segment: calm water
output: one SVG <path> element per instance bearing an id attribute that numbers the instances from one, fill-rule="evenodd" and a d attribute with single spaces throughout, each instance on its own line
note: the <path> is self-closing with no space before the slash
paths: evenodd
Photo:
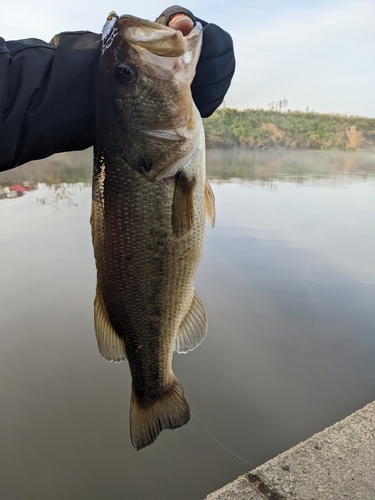
<path id="1" fill-rule="evenodd" d="M 375 399 L 375 154 L 283 152 L 240 153 L 213 151 L 209 153 L 209 174 L 217 201 L 217 227 L 208 230 L 204 257 L 195 284 L 209 314 L 209 333 L 205 342 L 193 353 L 174 357 L 174 368 L 193 412 L 225 446 L 256 466 Z M 128 422 L 130 377 L 127 364 L 115 365 L 103 361 L 98 353 L 93 328 L 93 306 L 95 274 L 89 223 L 90 188 L 81 183 L 57 192 L 43 188 L 16 199 L 0 200 L 1 255 L 0 322 L 0 462 L 0 497 L 9 500 L 198 500 L 252 468 L 222 450 L 193 417 L 188 425 L 175 432 L 163 432 L 153 446 L 139 453 L 130 446 Z"/>

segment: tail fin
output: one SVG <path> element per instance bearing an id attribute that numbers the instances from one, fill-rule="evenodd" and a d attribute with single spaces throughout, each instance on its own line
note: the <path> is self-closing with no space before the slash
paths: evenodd
<path id="1" fill-rule="evenodd" d="M 159 400 L 157 400 L 153 405 L 143 408 L 138 402 L 133 390 L 132 389 L 130 416 L 130 431 L 131 441 L 133 445 L 138 451 L 152 444 L 163 429 L 175 429 L 184 425 L 190 420 L 190 410 L 184 396 L 183 389 L 176 378 L 173 385 Z"/>

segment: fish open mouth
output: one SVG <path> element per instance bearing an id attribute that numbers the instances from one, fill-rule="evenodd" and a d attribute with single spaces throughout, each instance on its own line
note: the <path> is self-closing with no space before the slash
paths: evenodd
<path id="1" fill-rule="evenodd" d="M 181 32 L 159 23 L 141 19 L 130 15 L 118 16 L 113 10 L 108 16 L 102 32 L 102 50 L 103 52 L 109 48 L 117 35 L 121 35 L 134 49 L 144 61 L 150 63 L 153 56 L 158 56 L 168 59 L 172 57 L 176 72 L 177 71 L 190 65 L 194 67 L 199 57 L 201 48 L 201 37 L 202 25 L 198 22 L 188 35 L 184 36 Z"/>
<path id="2" fill-rule="evenodd" d="M 190 40 L 198 35 L 202 29 L 201 23 L 196 24 L 189 34 L 185 36 L 179 31 L 160 23 L 147 20 L 128 15 L 120 16 L 113 10 L 108 16 L 102 32 L 102 44 L 106 44 L 110 38 L 113 38 L 114 31 L 121 31 L 127 42 L 133 45 L 141 46 L 154 53 L 166 57 L 175 57 L 182 55 L 186 52 L 186 44 Z"/>
<path id="3" fill-rule="evenodd" d="M 179 57 L 190 51 L 189 42 L 198 36 L 202 28 L 199 22 L 189 34 L 185 36 L 179 31 L 158 23 L 142 20 L 128 16 L 124 16 L 119 19 L 119 27 L 122 27 L 122 19 L 126 28 L 124 34 L 126 41 L 133 46 L 142 47 L 152 53 L 164 57 Z"/>

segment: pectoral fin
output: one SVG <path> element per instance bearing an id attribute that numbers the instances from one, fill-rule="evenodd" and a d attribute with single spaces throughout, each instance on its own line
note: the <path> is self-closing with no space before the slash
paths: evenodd
<path id="1" fill-rule="evenodd" d="M 172 211 L 172 226 L 174 235 L 179 237 L 184 235 L 189 232 L 192 228 L 194 220 L 194 205 L 193 194 L 196 181 L 195 177 L 188 179 L 183 172 L 178 172 L 175 177 L 175 186 Z"/>
<path id="2" fill-rule="evenodd" d="M 117 334 L 110 321 L 104 302 L 99 284 L 96 291 L 96 295 L 94 303 L 94 319 L 95 329 L 98 347 L 101 354 L 107 361 L 120 362 L 126 360 L 126 353 L 124 340 Z"/>
<path id="3" fill-rule="evenodd" d="M 180 327 L 180 331 L 175 341 L 175 350 L 179 353 L 186 353 L 193 350 L 201 344 L 206 336 L 208 327 L 206 311 L 201 300 L 193 290 L 193 292 L 191 303 L 188 311 Z"/>
<path id="4" fill-rule="evenodd" d="M 204 201 L 205 211 L 206 217 L 211 226 L 214 227 L 215 223 L 216 214 L 215 205 L 215 197 L 211 187 L 206 177 L 205 186 Z"/>

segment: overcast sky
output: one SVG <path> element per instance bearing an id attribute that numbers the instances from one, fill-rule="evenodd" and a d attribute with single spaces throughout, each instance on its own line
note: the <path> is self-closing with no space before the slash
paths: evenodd
<path id="1" fill-rule="evenodd" d="M 268 103 L 287 99 L 289 108 L 293 110 L 312 110 L 318 112 L 353 114 L 375 117 L 375 0 L 187 0 L 182 4 L 203 20 L 218 24 L 232 35 L 235 44 L 237 69 L 231 88 L 225 100 L 227 107 L 268 109 Z M 154 0 L 121 1 L 117 0 L 66 0 L 62 1 L 44 0 L 14 0 L 0 7 L 0 36 L 6 39 L 34 37 L 49 41 L 55 33 L 68 30 L 88 30 L 100 32 L 108 13 L 113 9 L 119 14 L 130 14 L 154 20 L 169 4 L 164 1 Z"/>

